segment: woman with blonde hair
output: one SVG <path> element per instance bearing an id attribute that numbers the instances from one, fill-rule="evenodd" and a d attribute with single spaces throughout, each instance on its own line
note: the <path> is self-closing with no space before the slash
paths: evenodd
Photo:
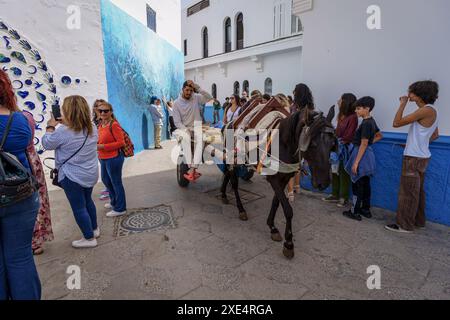
<path id="1" fill-rule="evenodd" d="M 73 248 L 92 248 L 97 246 L 97 238 L 101 235 L 98 226 L 96 208 L 92 199 L 92 191 L 98 180 L 97 142 L 98 138 L 97 129 L 92 122 L 90 109 L 86 100 L 80 96 L 70 96 L 65 99 L 62 108 L 62 118 L 59 122 L 52 116 L 47 125 L 47 131 L 42 141 L 45 149 L 50 150 L 55 150 L 56 166 L 58 170 L 58 181 L 64 190 L 69 201 L 76 221 L 83 234 L 83 238 L 72 243 Z M 60 127 L 56 128 L 59 123 Z"/>

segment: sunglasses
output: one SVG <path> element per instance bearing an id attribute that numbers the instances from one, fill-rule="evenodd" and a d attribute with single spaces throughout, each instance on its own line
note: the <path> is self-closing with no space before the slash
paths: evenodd
<path id="1" fill-rule="evenodd" d="M 103 110 L 105 109 L 101 110 L 103 109 L 98 109 L 98 112 L 101 114 L 107 114 L 111 112 L 111 110 L 107 109 L 109 110 Z"/>

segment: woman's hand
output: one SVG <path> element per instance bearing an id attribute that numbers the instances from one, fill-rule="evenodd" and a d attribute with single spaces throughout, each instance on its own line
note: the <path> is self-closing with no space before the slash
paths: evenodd
<path id="1" fill-rule="evenodd" d="M 48 121 L 47 123 L 47 127 L 48 127 L 52 128 L 50 127 L 56 128 L 56 127 L 60 122 L 55 119 L 53 115 L 53 113 L 51 113 L 51 117 Z"/>
<path id="2" fill-rule="evenodd" d="M 98 150 L 104 150 L 105 148 L 105 146 L 101 144 L 98 144 L 97 147 Z"/>

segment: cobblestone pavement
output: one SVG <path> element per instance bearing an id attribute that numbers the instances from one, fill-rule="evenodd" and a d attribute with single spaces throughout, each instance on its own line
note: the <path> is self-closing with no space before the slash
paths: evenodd
<path id="1" fill-rule="evenodd" d="M 255 177 L 252 184 L 243 182 L 240 187 L 248 192 L 246 208 L 251 219 L 247 222 L 241 222 L 233 205 L 223 205 L 215 198 L 222 177 L 216 167 L 204 167 L 201 181 L 185 190 L 177 186 L 175 167 L 168 159 L 173 142 L 167 142 L 163 151 L 147 151 L 128 161 L 125 167 L 125 182 L 129 208 L 155 208 L 150 218 L 135 217 L 131 219 L 114 220 L 105 217 L 104 203 L 96 199 L 98 217 L 102 232 L 98 248 L 87 250 L 72 250 L 70 242 L 81 237 L 63 192 L 59 190 L 50 191 L 56 240 L 46 245 L 44 255 L 36 258 L 43 287 L 43 298 L 49 299 L 275 299 L 450 299 L 450 228 L 430 223 L 427 228 L 411 235 L 399 235 L 384 231 L 384 225 L 395 217 L 393 213 L 374 208 L 374 219 L 359 223 L 344 218 L 337 207 L 322 202 L 318 194 L 304 193 L 296 198 L 294 222 L 296 257 L 290 262 L 282 256 L 282 244 L 271 241 L 269 231 L 265 224 L 272 199 L 271 189 L 262 177 Z M 73 264 L 81 268 L 81 290 L 70 291 L 67 287 L 67 268 Z M 381 270 L 381 290 L 367 290 L 367 267 L 377 265 Z M 165 228 L 139 234 L 123 232 L 125 227 L 168 222 Z M 284 232 L 284 217 L 281 210 L 277 218 L 277 226 Z M 95 190 L 97 196 L 103 187 L 99 185 Z"/>

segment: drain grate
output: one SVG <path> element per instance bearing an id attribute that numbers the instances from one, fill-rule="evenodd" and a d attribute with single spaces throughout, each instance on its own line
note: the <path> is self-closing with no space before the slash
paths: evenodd
<path id="1" fill-rule="evenodd" d="M 146 208 L 131 210 L 129 214 L 125 216 L 116 219 L 114 229 L 114 237 L 124 237 L 129 235 L 155 231 L 163 229 L 173 229 L 176 227 L 173 219 L 172 207 L 162 205 L 154 208 Z"/>
<path id="2" fill-rule="evenodd" d="M 244 205 L 253 202 L 260 200 L 265 198 L 265 196 L 260 194 L 255 193 L 247 190 L 241 189 L 239 189 L 240 197 L 241 195 L 241 200 Z M 227 189 L 227 196 L 230 203 L 234 205 L 236 200 L 233 189 Z M 220 189 L 216 189 L 207 193 L 210 194 L 208 195 L 215 197 L 216 199 L 221 201 L 221 193 Z"/>

